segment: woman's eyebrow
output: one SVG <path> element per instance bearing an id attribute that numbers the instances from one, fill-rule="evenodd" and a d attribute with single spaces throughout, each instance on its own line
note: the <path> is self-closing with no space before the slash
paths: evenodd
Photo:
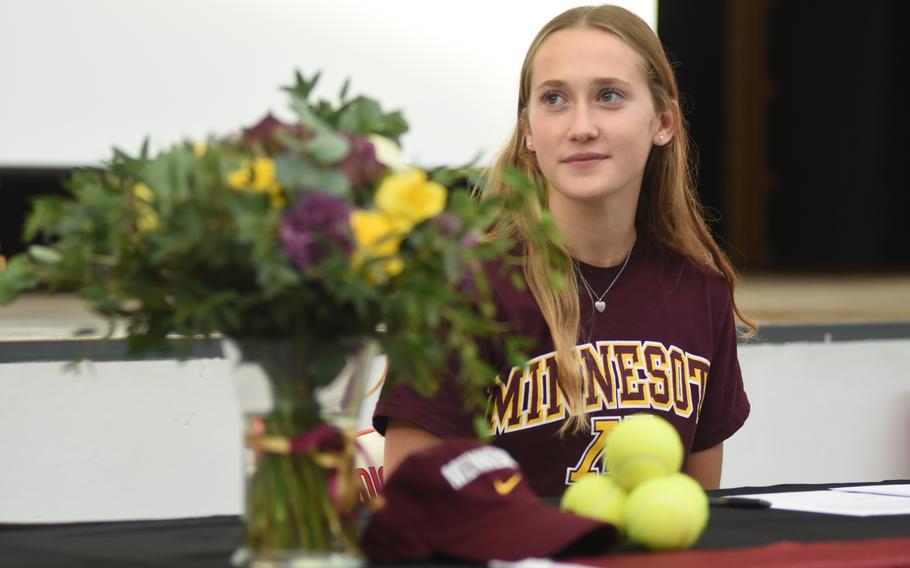
<path id="1" fill-rule="evenodd" d="M 591 83 L 597 86 L 616 86 L 629 87 L 632 83 L 618 77 L 598 77 L 591 80 Z M 568 82 L 560 79 L 549 79 L 542 82 L 535 86 L 534 90 L 549 89 L 547 88 L 560 89 L 564 89 L 568 87 Z"/>
<path id="2" fill-rule="evenodd" d="M 630 87 L 632 83 L 619 77 L 603 77 L 603 78 L 595 78 L 592 82 L 598 85 L 609 86 L 613 86 Z"/>

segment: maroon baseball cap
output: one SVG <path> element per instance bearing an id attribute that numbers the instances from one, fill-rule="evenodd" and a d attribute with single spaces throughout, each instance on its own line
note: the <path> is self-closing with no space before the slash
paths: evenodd
<path id="1" fill-rule="evenodd" d="M 484 444 L 472 439 L 446 439 L 441 443 L 408 456 L 384 485 L 384 505 L 370 518 L 361 540 L 363 550 L 372 562 L 394 562 L 432 558 L 442 558 L 474 561 L 513 560 L 534 557 L 578 556 L 602 553 L 617 540 L 617 529 L 612 525 L 577 516 L 546 504 L 533 492 L 513 458 L 501 448 Z"/>

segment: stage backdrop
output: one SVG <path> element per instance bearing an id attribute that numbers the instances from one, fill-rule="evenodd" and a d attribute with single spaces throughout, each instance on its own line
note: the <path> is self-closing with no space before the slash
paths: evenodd
<path id="1" fill-rule="evenodd" d="M 87 165 L 109 157 L 112 144 L 134 153 L 147 135 L 156 147 L 186 138 L 225 133 L 238 126 L 256 121 L 267 109 L 287 117 L 286 99 L 278 88 L 291 82 L 295 68 L 307 74 L 324 70 L 323 94 L 335 94 L 346 77 L 352 78 L 351 90 L 376 96 L 387 109 L 403 108 L 413 127 L 405 142 L 407 156 L 426 166 L 468 160 L 481 151 L 487 158 L 506 140 L 513 120 L 518 74 L 523 54 L 537 30 L 550 18 L 581 0 L 470 0 L 443 2 L 416 0 L 331 0 L 2 0 L 0 10 L 0 168 Z M 656 0 L 629 0 L 616 3 L 630 7 L 655 27 Z"/>

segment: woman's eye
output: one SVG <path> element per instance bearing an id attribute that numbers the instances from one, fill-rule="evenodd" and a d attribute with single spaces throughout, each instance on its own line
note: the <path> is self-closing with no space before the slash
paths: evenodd
<path id="1" fill-rule="evenodd" d="M 562 96 L 556 93 L 549 92 L 544 94 L 542 98 L 544 103 L 550 105 L 554 105 L 558 104 L 564 100 Z"/>
<path id="2" fill-rule="evenodd" d="M 603 102 L 610 103 L 617 102 L 621 97 L 620 93 L 612 89 L 608 89 L 601 92 L 600 99 Z"/>

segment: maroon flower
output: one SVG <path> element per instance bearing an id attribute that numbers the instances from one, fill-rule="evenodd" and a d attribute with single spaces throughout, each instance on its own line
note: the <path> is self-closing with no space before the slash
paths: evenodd
<path id="1" fill-rule="evenodd" d="M 346 134 L 351 146 L 348 154 L 340 163 L 341 168 L 353 188 L 361 188 L 374 181 L 385 171 L 386 167 L 377 160 L 374 146 L 369 140 L 362 136 L 354 134 Z"/>
<path id="2" fill-rule="evenodd" d="M 294 132 L 300 128 L 282 122 L 269 113 L 252 127 L 243 130 L 242 138 L 245 145 L 249 148 L 258 145 L 269 151 L 278 151 L 284 148 L 276 136 L 278 132 Z"/>
<path id="3" fill-rule="evenodd" d="M 349 219 L 351 208 L 348 203 L 338 198 L 318 192 L 307 192 L 302 195 L 294 207 L 282 220 L 280 228 L 280 237 L 284 248 L 298 266 L 303 269 L 317 264 L 325 259 L 334 247 L 348 254 L 353 250 L 353 240 L 350 230 Z"/>

